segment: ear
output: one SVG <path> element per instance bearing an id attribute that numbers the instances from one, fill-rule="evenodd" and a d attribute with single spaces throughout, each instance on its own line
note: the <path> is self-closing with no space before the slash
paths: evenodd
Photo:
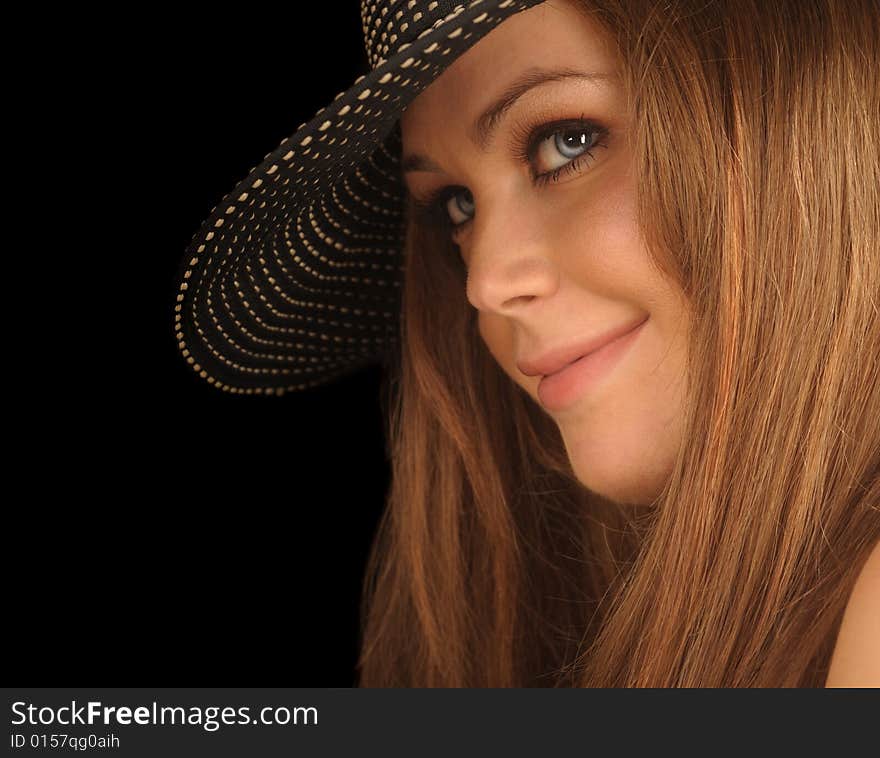
<path id="1" fill-rule="evenodd" d="M 880 688 L 880 542 L 873 549 L 868 559 L 861 570 L 847 604 L 838 634 L 825 687 L 863 687 Z"/>

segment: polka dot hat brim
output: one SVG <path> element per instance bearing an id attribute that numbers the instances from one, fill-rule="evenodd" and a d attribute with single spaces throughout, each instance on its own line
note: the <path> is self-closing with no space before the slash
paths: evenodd
<path id="1" fill-rule="evenodd" d="M 319 385 L 381 359 L 398 341 L 403 257 L 405 191 L 399 167 L 401 145 L 398 120 L 404 108 L 457 58 L 505 19 L 543 0 L 475 0 L 468 3 L 362 0 L 361 15 L 370 73 L 362 76 L 267 156 L 214 208 L 189 245 L 179 271 L 179 288 L 174 306 L 174 330 L 181 354 L 202 379 L 219 389 L 233 393 L 278 395 Z"/>

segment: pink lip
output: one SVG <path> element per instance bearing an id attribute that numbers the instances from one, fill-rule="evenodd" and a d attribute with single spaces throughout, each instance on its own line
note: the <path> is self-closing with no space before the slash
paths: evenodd
<path id="1" fill-rule="evenodd" d="M 538 356 L 517 361 L 516 365 L 522 373 L 528 376 L 551 376 L 575 361 L 598 350 L 614 340 L 628 333 L 646 321 L 648 316 L 620 327 L 616 328 L 602 335 L 592 337 L 579 343 L 559 347 L 549 350 Z"/>
<path id="2" fill-rule="evenodd" d="M 646 318 L 625 332 L 607 341 L 599 347 L 556 372 L 543 377 L 537 386 L 538 399 L 547 410 L 558 411 L 567 408 L 611 370 L 636 341 L 648 319 Z"/>

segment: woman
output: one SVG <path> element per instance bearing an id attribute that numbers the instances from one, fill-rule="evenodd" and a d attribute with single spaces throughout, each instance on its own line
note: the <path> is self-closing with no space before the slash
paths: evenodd
<path id="1" fill-rule="evenodd" d="M 746 0 L 639 2 L 485 0 L 477 3 L 365 3 L 361 11 L 371 71 L 265 159 L 215 210 L 194 239 L 184 267 L 175 323 L 182 354 L 205 379 L 226 391 L 269 394 L 306 389 L 379 357 L 386 362 L 393 487 L 373 551 L 363 605 L 361 686 L 879 686 L 880 542 L 880 149 L 880 23 L 874 3 L 833 0 L 764 4 Z M 391 255 L 401 255 L 402 299 L 396 295 Z"/>

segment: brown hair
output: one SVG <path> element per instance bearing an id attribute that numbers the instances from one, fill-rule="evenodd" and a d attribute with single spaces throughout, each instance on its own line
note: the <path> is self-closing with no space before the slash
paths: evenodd
<path id="1" fill-rule="evenodd" d="M 363 597 L 359 686 L 692 686 L 823 686 L 849 590 L 880 533 L 880 126 L 880 32 L 874 0 L 715 0 L 648 2 L 591 0 L 579 3 L 614 41 L 631 116 L 640 223 L 652 260 L 678 283 L 692 309 L 684 441 L 662 496 L 649 508 L 618 506 L 585 489 L 574 476 L 555 423 L 495 362 L 477 333 L 475 311 L 465 299 L 463 270 L 450 240 L 408 216 L 401 352 L 385 388 L 392 487 L 372 552 Z"/>

